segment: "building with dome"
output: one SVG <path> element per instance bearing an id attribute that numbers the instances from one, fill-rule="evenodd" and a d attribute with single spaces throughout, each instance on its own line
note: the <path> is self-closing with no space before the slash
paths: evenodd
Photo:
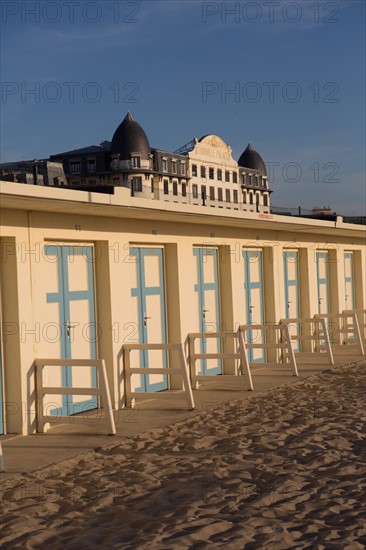
<path id="1" fill-rule="evenodd" d="M 145 131 L 129 111 L 114 133 L 111 142 L 105 141 L 99 146 L 92 146 L 53 155 L 49 158 L 55 162 L 62 162 L 70 186 L 77 189 L 88 188 L 107 192 L 118 186 L 129 188 L 134 196 L 143 196 L 151 199 L 238 210 L 269 213 L 270 209 L 270 192 L 266 169 L 263 159 L 249 143 L 237 162 L 232 156 L 232 149 L 218 136 L 210 134 L 193 140 L 172 153 L 151 147 Z"/>

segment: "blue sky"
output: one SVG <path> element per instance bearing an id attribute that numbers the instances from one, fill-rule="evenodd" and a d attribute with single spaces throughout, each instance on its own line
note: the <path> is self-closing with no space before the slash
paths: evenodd
<path id="1" fill-rule="evenodd" d="M 1 162 L 46 157 L 52 154 L 109 140 L 127 111 L 131 111 L 147 133 L 151 146 L 173 151 L 193 138 L 209 133 L 219 134 L 232 148 L 237 159 L 250 141 L 271 169 L 272 205 L 311 208 L 316 205 L 328 205 L 338 213 L 358 215 L 365 212 L 365 3 L 357 0 L 337 1 L 284 1 L 201 2 L 196 0 L 128 1 L 3 1 L 1 5 L 1 37 L 2 73 Z"/>

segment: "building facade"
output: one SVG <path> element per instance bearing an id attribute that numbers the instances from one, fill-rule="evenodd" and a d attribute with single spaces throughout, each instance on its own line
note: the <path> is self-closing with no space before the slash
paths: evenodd
<path id="1" fill-rule="evenodd" d="M 232 157 L 232 149 L 217 135 L 207 135 L 198 140 L 197 138 L 173 153 L 150 147 L 148 137 L 143 129 L 129 112 L 113 134 L 111 142 L 105 141 L 99 146 L 92 146 L 51 156 L 51 160 L 62 163 L 70 186 L 79 189 L 96 187 L 100 190 L 120 186 L 128 188 L 136 196 L 144 197 L 156 200 L 237 210 L 268 213 L 270 209 L 270 192 L 266 168 L 262 158 L 249 144 L 237 162 Z"/>
<path id="2" fill-rule="evenodd" d="M 105 358 L 113 404 L 117 409 L 123 405 L 124 391 L 121 349 L 124 343 L 184 342 L 188 333 L 236 329 L 239 324 L 276 322 L 285 317 L 311 317 L 315 314 L 365 308 L 366 227 L 344 223 L 340 216 L 334 222 L 273 215 L 262 212 L 215 208 L 177 200 L 153 200 L 141 190 L 132 196 L 128 185 L 115 186 L 113 194 L 1 182 L 2 206 L 0 250 L 1 322 L 1 433 L 34 433 L 36 404 L 34 358 Z M 163 191 L 165 178 L 174 199 L 174 180 L 183 197 L 182 186 L 206 185 L 207 200 L 218 200 L 218 194 L 210 198 L 210 181 L 218 188 L 242 191 L 240 173 L 226 146 L 209 136 L 194 143 L 186 153 L 167 154 L 156 150 L 145 151 L 135 171 L 152 192 Z M 45 375 L 46 385 L 80 385 L 94 382 L 92 369 L 88 374 L 49 367 Z M 67 401 L 53 394 L 45 406 L 51 414 L 80 412 L 96 405 L 91 395 Z M 134 375 L 133 386 L 136 390 L 163 391 L 168 388 L 167 376 L 153 375 L 147 378 Z M 176 358 L 160 352 L 134 354 L 132 363 L 144 367 L 151 361 L 155 365 L 174 364 Z M 123 158 L 116 152 L 116 174 L 135 177 L 134 159 Z M 220 373 L 220 365 L 214 360 L 201 367 L 208 373 Z M 224 168 L 231 174 L 238 170 L 238 183 L 225 181 Z M 204 184 L 201 166 L 214 169 L 213 180 L 206 171 Z M 178 387 L 179 382 L 173 378 L 171 387 Z M 195 164 L 198 175 L 191 174 Z M 253 361 L 261 358 L 254 354 Z"/>

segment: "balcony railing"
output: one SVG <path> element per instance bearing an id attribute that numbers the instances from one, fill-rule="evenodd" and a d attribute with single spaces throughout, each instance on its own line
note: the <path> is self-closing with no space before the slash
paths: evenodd
<path id="1" fill-rule="evenodd" d="M 160 200 L 166 202 L 201 206 L 205 206 L 209 208 L 215 208 L 261 213 L 270 213 L 270 207 L 262 205 L 251 204 L 245 204 L 241 202 L 227 201 L 209 198 L 209 197 L 202 198 L 202 196 L 193 195 L 190 191 L 183 195 L 180 191 L 175 195 L 171 189 L 167 194 L 161 189 L 157 189 L 153 192 L 149 186 L 143 186 L 142 191 L 134 190 L 134 196 L 142 198 L 146 198 L 154 200 Z"/>

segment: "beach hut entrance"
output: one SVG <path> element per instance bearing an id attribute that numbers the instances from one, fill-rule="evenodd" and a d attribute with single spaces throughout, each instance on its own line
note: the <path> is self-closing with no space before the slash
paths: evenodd
<path id="1" fill-rule="evenodd" d="M 345 283 L 345 305 L 347 310 L 355 308 L 354 287 L 353 274 L 353 252 L 346 252 L 344 255 L 344 261 Z"/>
<path id="2" fill-rule="evenodd" d="M 64 359 L 96 359 L 96 331 L 94 297 L 93 254 L 93 247 L 89 245 L 63 245 L 49 244 L 44 247 L 45 263 L 44 279 L 41 284 L 46 286 L 47 324 L 44 328 L 44 340 L 47 347 L 47 356 Z M 55 367 L 48 371 L 52 367 L 46 367 L 45 375 L 50 383 L 47 385 L 58 385 L 62 387 L 96 387 L 96 367 L 85 368 L 65 366 L 55 372 Z M 47 414 L 56 415 L 66 415 L 78 413 L 97 407 L 97 396 L 75 396 L 63 395 L 59 403 L 53 402 L 50 406 Z"/>
<path id="3" fill-rule="evenodd" d="M 130 256 L 135 258 L 135 283 L 130 295 L 135 299 L 135 313 L 139 330 L 139 343 L 144 344 L 150 343 L 163 344 L 167 343 L 164 267 L 163 249 L 156 247 L 130 247 Z M 134 392 L 154 392 L 168 389 L 168 376 L 159 374 L 140 375 L 140 387 L 134 388 Z M 139 350 L 140 369 L 149 367 L 162 368 L 167 368 L 167 350 Z"/>
<path id="4" fill-rule="evenodd" d="M 196 318 L 199 325 L 199 332 L 203 333 L 210 332 L 216 333 L 220 331 L 220 317 L 218 259 L 218 249 L 215 247 L 193 247 L 193 253 L 196 258 L 196 283 L 193 288 L 197 294 L 196 306 L 197 308 Z M 200 366 L 199 375 L 210 375 L 221 374 L 222 370 L 222 363 L 221 359 L 200 359 Z M 202 338 L 200 341 L 200 353 L 221 353 L 220 340 L 215 338 L 209 339 Z"/>
<path id="5" fill-rule="evenodd" d="M 299 297 L 299 255 L 298 251 L 288 250 L 283 251 L 284 269 L 284 281 L 285 313 L 285 319 L 294 318 L 300 318 Z M 290 335 L 299 336 L 299 324 L 294 325 L 290 324 L 289 327 Z M 294 346 L 294 351 L 300 351 L 299 346 L 299 342 L 298 340 L 295 348 Z"/>
<path id="6" fill-rule="evenodd" d="M 328 264 L 328 252 L 324 251 L 317 251 L 316 254 L 317 278 L 318 302 L 318 313 L 329 313 L 329 303 Z"/>
<path id="7" fill-rule="evenodd" d="M 243 249 L 244 267 L 244 284 L 245 298 L 246 324 L 255 324 L 262 325 L 264 321 L 263 294 L 262 259 L 262 250 Z M 250 362 L 265 362 L 265 352 L 263 348 L 248 349 L 248 357 Z M 263 331 L 254 329 L 247 332 L 247 341 L 249 344 L 254 343 L 263 343 Z"/>

